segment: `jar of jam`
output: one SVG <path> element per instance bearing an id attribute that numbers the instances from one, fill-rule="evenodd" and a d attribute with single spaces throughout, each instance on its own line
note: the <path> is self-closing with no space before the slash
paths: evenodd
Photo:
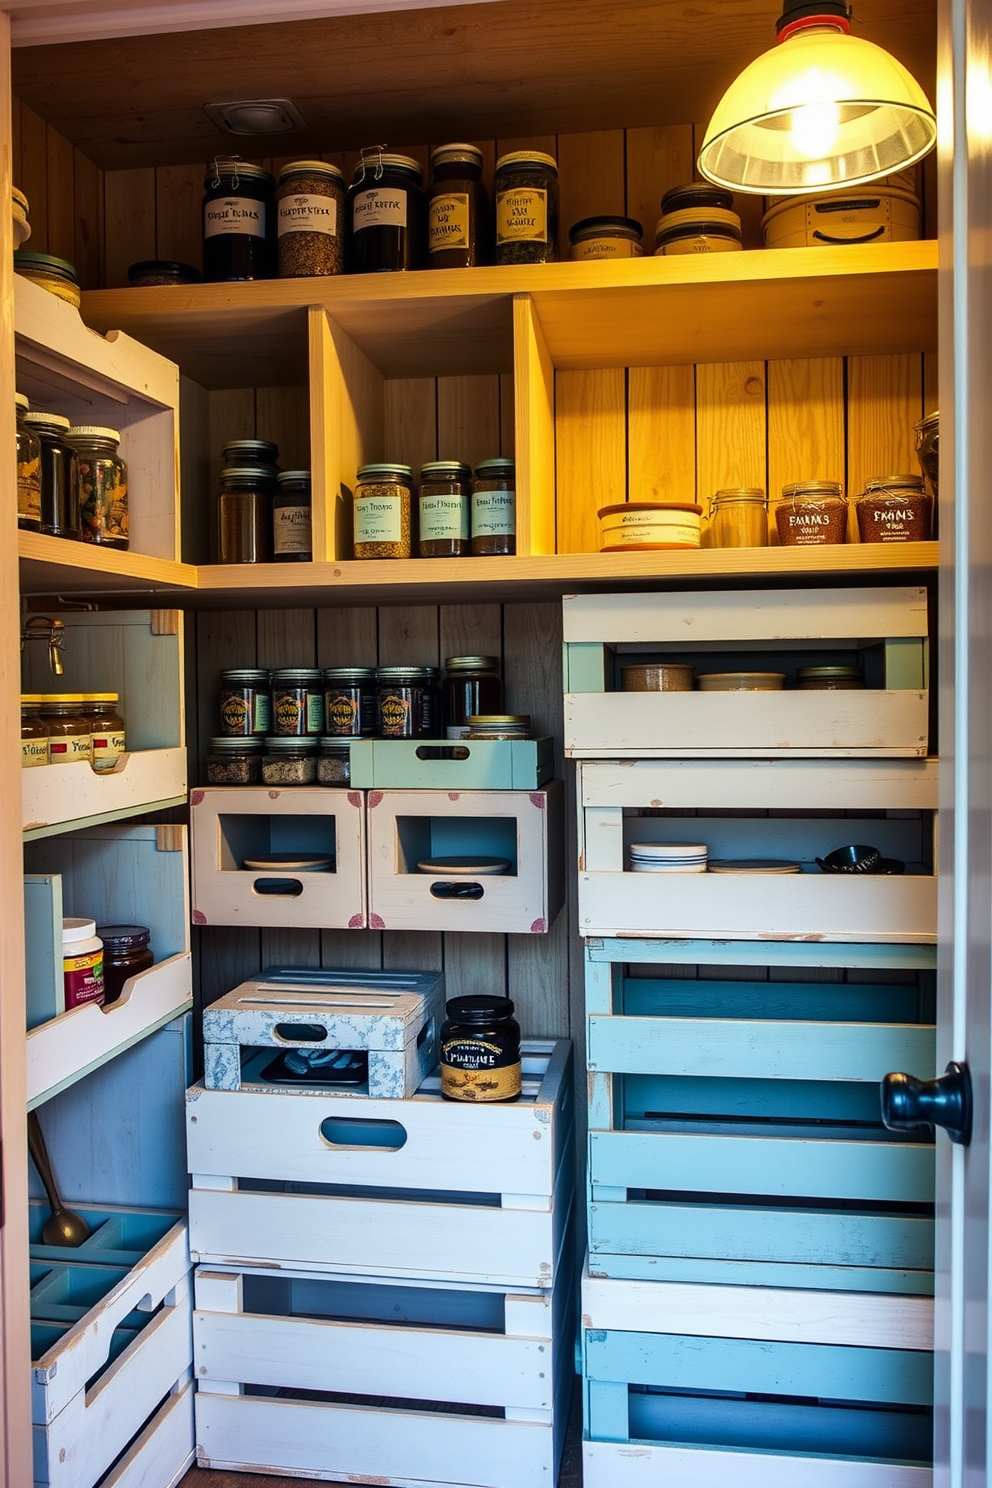
<path id="1" fill-rule="evenodd" d="M 265 742 L 262 760 L 262 780 L 264 785 L 279 786 L 304 786 L 316 783 L 317 767 L 317 740 L 313 738 L 270 737 Z"/>
<path id="2" fill-rule="evenodd" d="M 519 1099 L 522 1087 L 522 1075 L 519 1025 L 513 1016 L 515 1004 L 505 996 L 469 995 L 451 999 L 446 1005 L 446 1017 L 440 1036 L 441 1091 L 443 1099 L 479 1103 L 511 1102 Z"/>
<path id="3" fill-rule="evenodd" d="M 217 157 L 204 179 L 203 218 L 203 278 L 208 282 L 247 281 L 274 277 L 276 268 L 275 182 L 271 174 L 262 167 L 231 158 Z"/>
<path id="4" fill-rule="evenodd" d="M 92 762 L 92 744 L 90 720 L 86 710 L 84 695 L 80 694 L 43 695 L 40 705 L 40 715 L 48 730 L 49 742 L 49 762 L 53 764 L 70 763 L 79 761 Z"/>
<path id="5" fill-rule="evenodd" d="M 468 267 L 486 263 L 490 235 L 488 194 L 482 180 L 483 157 L 481 150 L 471 144 L 455 143 L 437 147 L 430 153 L 431 181 L 428 197 L 428 261 L 431 268 Z"/>
<path id="6" fill-rule="evenodd" d="M 468 556 L 471 551 L 470 532 L 471 468 L 465 463 L 454 461 L 437 461 L 422 465 L 418 493 L 418 553 L 420 557 L 445 557 Z"/>
<path id="7" fill-rule="evenodd" d="M 121 436 L 117 430 L 98 426 L 74 426 L 67 431 L 66 438 L 76 452 L 78 473 L 80 529 L 83 540 L 123 550 L 129 547 L 128 480 L 126 464 L 118 451 Z"/>
<path id="8" fill-rule="evenodd" d="M 220 725 L 223 734 L 230 737 L 266 736 L 271 730 L 271 697 L 270 674 L 266 669 L 245 668 L 224 670 L 220 676 Z"/>
<path id="9" fill-rule="evenodd" d="M 893 475 L 865 481 L 865 491 L 855 499 L 855 507 L 861 543 L 903 543 L 915 541 L 927 541 L 931 538 L 933 498 L 924 488 L 923 477 L 914 475 Z"/>
<path id="10" fill-rule="evenodd" d="M 443 688 L 443 714 L 447 739 L 459 739 L 469 731 L 468 718 L 480 714 L 499 714 L 503 706 L 503 684 L 496 657 L 467 655 L 446 658 Z"/>
<path id="11" fill-rule="evenodd" d="M 113 771 L 119 758 L 126 750 L 125 723 L 119 711 L 119 693 L 101 693 L 84 695 L 91 730 L 92 766 L 97 773 L 109 773 Z"/>
<path id="12" fill-rule="evenodd" d="M 262 752 L 265 743 L 260 737 L 237 737 L 222 736 L 210 738 L 206 769 L 207 784 L 248 786 L 260 784 L 261 779 Z"/>
<path id="13" fill-rule="evenodd" d="M 434 693 L 433 682 L 437 671 L 433 667 L 378 667 L 376 695 L 377 732 L 380 737 L 405 739 L 434 737 Z"/>
<path id="14" fill-rule="evenodd" d="M 26 422 L 30 402 L 25 394 L 15 393 L 16 434 L 17 498 L 18 526 L 23 529 L 41 531 L 41 447 L 37 433 Z"/>
<path id="15" fill-rule="evenodd" d="M 233 564 L 267 562 L 272 556 L 273 498 L 275 483 L 259 466 L 224 467 L 220 475 L 221 490 L 218 502 L 218 550 L 220 564 Z"/>
<path id="16" fill-rule="evenodd" d="M 311 494 L 311 473 L 307 470 L 281 472 L 277 478 L 277 491 L 273 501 L 273 557 L 276 562 L 312 561 Z"/>
<path id="17" fill-rule="evenodd" d="M 27 768 L 49 764 L 48 726 L 41 718 L 40 709 L 42 695 L 22 694 L 21 699 L 21 715 L 22 767 Z"/>
<path id="18" fill-rule="evenodd" d="M 516 551 L 515 528 L 515 468 L 513 460 L 500 457 L 481 461 L 476 467 L 472 488 L 471 533 L 472 556 L 511 555 Z"/>
<path id="19" fill-rule="evenodd" d="M 97 926 L 96 933 L 103 943 L 103 967 L 105 992 L 104 1005 L 118 1001 L 128 979 L 154 966 L 154 955 L 150 948 L 150 929 L 140 925 Z"/>
<path id="20" fill-rule="evenodd" d="M 783 488 L 782 499 L 775 511 L 776 523 L 780 544 L 806 546 L 840 544 L 847 540 L 848 507 L 840 483 L 829 481 L 808 481 L 788 485 Z"/>
<path id="21" fill-rule="evenodd" d="M 50 535 L 73 539 L 80 538 L 79 499 L 79 480 L 76 450 L 68 443 L 69 419 L 56 413 L 39 411 L 26 414 L 24 421 L 39 437 L 41 458 L 41 489 L 40 530 Z"/>
<path id="22" fill-rule="evenodd" d="M 272 673 L 272 706 L 274 734 L 283 736 L 304 737 L 317 737 L 325 732 L 323 673 L 317 668 L 283 668 Z"/>
<path id="23" fill-rule="evenodd" d="M 496 218 L 496 264 L 530 264 L 556 261 L 558 256 L 558 172 L 556 158 L 544 152 L 526 150 L 506 153 L 497 160 L 495 176 Z"/>
<path id="24" fill-rule="evenodd" d="M 422 168 L 414 158 L 369 149 L 355 168 L 353 183 L 350 189 L 351 210 L 350 271 L 354 273 L 404 271 L 422 268 L 425 255 L 425 216 Z"/>
<path id="25" fill-rule="evenodd" d="M 328 737 L 340 738 L 373 737 L 376 732 L 376 673 L 374 668 L 348 667 L 324 669 L 325 730 Z"/>
<path id="26" fill-rule="evenodd" d="M 935 501 L 938 497 L 939 459 L 939 412 L 935 411 L 924 418 L 915 428 L 917 457 L 929 490 Z"/>

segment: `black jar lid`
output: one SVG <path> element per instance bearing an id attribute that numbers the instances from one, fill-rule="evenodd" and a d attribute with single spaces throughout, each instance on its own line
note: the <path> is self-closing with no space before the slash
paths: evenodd
<path id="1" fill-rule="evenodd" d="M 15 271 L 23 271 L 47 274 L 50 277 L 64 280 L 74 285 L 78 285 L 74 263 L 67 260 L 43 253 L 17 249 L 13 255 Z"/>
<path id="2" fill-rule="evenodd" d="M 280 472 L 277 477 L 277 482 L 280 487 L 292 485 L 306 485 L 309 489 L 311 482 L 311 470 L 290 470 Z"/>
<path id="3" fill-rule="evenodd" d="M 643 231 L 643 225 L 635 219 L 620 215 L 599 215 L 588 217 L 577 222 L 569 229 L 569 240 L 573 244 L 590 237 L 595 237 L 604 233 L 609 235 L 626 237 L 640 241 Z"/>
<path id="4" fill-rule="evenodd" d="M 467 995 L 451 999 L 446 1004 L 446 1015 L 450 1021 L 458 1023 L 468 1023 L 482 1027 L 511 1018 L 514 1012 L 514 1002 L 509 998 L 493 995 Z"/>
<path id="5" fill-rule="evenodd" d="M 153 276 L 167 276 L 179 283 L 196 283 L 201 281 L 201 274 L 195 267 L 182 261 L 150 260 L 133 263 L 129 266 L 127 272 L 129 282 L 133 284 L 136 279 Z"/>
<path id="6" fill-rule="evenodd" d="M 381 153 L 373 150 L 364 155 L 355 165 L 353 176 L 353 186 L 373 185 L 381 178 L 383 171 L 397 172 L 407 177 L 419 187 L 423 182 L 423 169 L 416 159 L 399 154 Z"/>
<path id="7" fill-rule="evenodd" d="M 708 182 L 694 182 L 672 188 L 665 192 L 661 200 L 661 210 L 664 214 L 687 209 L 710 208 L 733 209 L 733 192 Z"/>
<path id="8" fill-rule="evenodd" d="M 274 187 L 275 181 L 271 173 L 263 167 L 227 157 L 219 157 L 214 160 L 204 178 L 204 188 L 208 191 L 217 189 L 224 181 L 240 179 L 250 181 L 254 184 L 268 185 Z"/>
<path id="9" fill-rule="evenodd" d="M 269 487 L 275 484 L 276 476 L 271 469 L 259 464 L 251 465 L 233 465 L 225 466 L 220 472 L 219 478 L 221 482 L 232 479 L 250 480 L 259 485 L 265 485 Z"/>
<path id="10" fill-rule="evenodd" d="M 104 947 L 119 951 L 140 949 L 148 946 L 150 939 L 150 929 L 143 925 L 122 925 L 97 926 L 96 935 L 104 942 Z"/>

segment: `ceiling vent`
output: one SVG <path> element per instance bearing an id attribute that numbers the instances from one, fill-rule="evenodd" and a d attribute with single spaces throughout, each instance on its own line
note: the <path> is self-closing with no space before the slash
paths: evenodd
<path id="1" fill-rule="evenodd" d="M 263 99 L 209 104 L 204 106 L 204 111 L 214 124 L 225 133 L 242 136 L 264 136 L 291 132 L 305 127 L 305 122 L 293 103 L 287 99 Z"/>

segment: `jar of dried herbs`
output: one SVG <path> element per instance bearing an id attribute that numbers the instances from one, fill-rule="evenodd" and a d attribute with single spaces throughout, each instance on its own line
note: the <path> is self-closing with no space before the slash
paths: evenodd
<path id="1" fill-rule="evenodd" d="M 222 470 L 220 476 L 221 491 L 218 503 L 219 543 L 219 561 L 223 564 L 234 564 L 268 562 L 272 556 L 273 498 L 274 482 L 259 466 L 231 466 Z"/>
<path id="2" fill-rule="evenodd" d="M 204 178 L 203 219 L 203 277 L 207 282 L 246 281 L 274 277 L 276 263 L 274 205 L 274 178 L 264 168 L 231 158 L 217 158 Z"/>
<path id="3" fill-rule="evenodd" d="M 482 556 L 514 554 L 516 550 L 515 525 L 515 468 L 514 461 L 500 457 L 485 460 L 478 463 L 472 485 L 471 544 L 473 556 Z"/>
<path id="4" fill-rule="evenodd" d="M 80 528 L 83 540 L 119 549 L 127 549 L 129 544 L 128 480 L 126 463 L 117 451 L 121 435 L 116 430 L 95 426 L 74 426 L 67 431 L 66 438 L 76 452 L 79 483 Z"/>
<path id="5" fill-rule="evenodd" d="M 349 257 L 351 273 L 383 272 L 413 270 L 423 266 L 425 242 L 425 214 L 422 167 L 411 157 L 366 150 L 356 168 L 351 189 L 351 230 Z"/>
<path id="6" fill-rule="evenodd" d="M 781 546 L 818 546 L 844 543 L 847 537 L 848 507 L 839 482 L 814 480 L 786 485 L 775 511 L 777 529 Z"/>
<path id="7" fill-rule="evenodd" d="M 202 281 L 200 271 L 193 266 L 180 261 L 150 260 L 137 262 L 129 266 L 127 273 L 129 284 L 133 287 L 160 287 L 188 285 Z"/>
<path id="8" fill-rule="evenodd" d="M 456 143 L 437 147 L 431 153 L 431 182 L 428 195 L 428 261 L 431 268 L 468 267 L 486 262 L 490 236 L 488 195 L 482 180 L 482 151 L 470 144 Z"/>
<path id="9" fill-rule="evenodd" d="M 888 476 L 865 481 L 865 491 L 856 498 L 855 505 L 860 541 L 864 543 L 900 543 L 929 540 L 931 536 L 933 498 L 924 488 L 923 477 L 911 475 Z"/>
<path id="10" fill-rule="evenodd" d="M 276 562 L 312 561 L 311 490 L 311 473 L 307 471 L 283 471 L 277 478 L 277 489 L 273 502 L 273 557 Z"/>
<path id="11" fill-rule="evenodd" d="M 265 741 L 262 763 L 262 781 L 264 785 L 295 786 L 315 784 L 317 774 L 317 738 L 268 737 Z"/>
<path id="12" fill-rule="evenodd" d="M 25 415 L 25 423 L 38 434 L 41 450 L 41 517 L 40 530 L 48 534 L 73 539 L 79 539 L 79 489 L 77 455 L 67 439 L 71 420 L 55 413 L 39 411 Z"/>
<path id="13" fill-rule="evenodd" d="M 25 394 L 17 393 L 15 397 L 18 526 L 23 529 L 39 531 L 41 527 L 41 489 L 42 483 L 40 442 L 37 433 L 27 425 L 26 418 L 29 407 L 29 401 Z"/>
<path id="14" fill-rule="evenodd" d="M 495 177 L 496 212 L 496 264 L 529 264 L 555 261 L 558 256 L 558 170 L 554 157 L 541 151 L 524 151 L 509 152 L 498 159 Z"/>
<path id="15" fill-rule="evenodd" d="M 765 492 L 759 488 L 727 488 L 716 492 L 710 501 L 711 538 L 714 546 L 723 548 L 760 547 L 768 545 L 768 504 Z"/>
<path id="16" fill-rule="evenodd" d="M 411 467 L 389 463 L 363 465 L 359 470 L 354 496 L 353 517 L 354 557 L 358 559 L 394 558 L 403 559 L 411 557 L 411 506 L 413 475 Z"/>
<path id="17" fill-rule="evenodd" d="M 255 785 L 260 784 L 263 740 L 255 737 L 237 738 L 225 737 L 210 738 L 207 760 L 207 784 L 234 785 Z"/>
<path id="18" fill-rule="evenodd" d="M 319 161 L 298 161 L 287 165 L 280 171 L 276 199 L 279 277 L 327 276 L 342 273 L 344 265 L 344 236 L 346 191 L 343 173 L 334 165 Z"/>
<path id="19" fill-rule="evenodd" d="M 435 461 L 421 467 L 418 494 L 418 553 L 420 557 L 447 557 L 466 556 L 471 553 L 470 530 L 471 468 L 465 463 L 454 461 Z"/>

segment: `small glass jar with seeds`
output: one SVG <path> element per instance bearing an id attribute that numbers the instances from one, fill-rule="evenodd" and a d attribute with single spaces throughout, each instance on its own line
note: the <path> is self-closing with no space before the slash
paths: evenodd
<path id="1" fill-rule="evenodd" d="M 315 784 L 317 776 L 317 754 L 318 744 L 316 738 L 270 737 L 265 740 L 262 758 L 262 784 L 277 786 L 299 786 Z"/>
<path id="2" fill-rule="evenodd" d="M 334 275 L 343 272 L 346 191 L 343 173 L 334 165 L 319 161 L 305 161 L 289 163 L 280 171 L 276 199 L 279 277 L 309 277 Z"/>
<path id="3" fill-rule="evenodd" d="M 515 468 L 513 459 L 495 458 L 478 462 L 472 487 L 471 536 L 472 556 L 513 555 L 516 550 L 515 511 Z"/>
<path id="4" fill-rule="evenodd" d="M 347 786 L 350 782 L 350 751 L 347 745 L 342 745 L 339 738 L 327 736 L 319 739 L 319 749 L 317 757 L 317 783 L 323 786 Z"/>
<path id="5" fill-rule="evenodd" d="M 530 264 L 556 261 L 558 256 L 558 173 L 556 159 L 543 152 L 526 150 L 504 154 L 497 162 L 495 178 L 496 213 L 496 264 Z"/>
<path id="6" fill-rule="evenodd" d="M 435 461 L 421 467 L 418 495 L 418 553 L 420 557 L 445 557 L 468 556 L 471 552 L 470 531 L 471 469 L 467 464 L 456 461 Z"/>
<path id="7" fill-rule="evenodd" d="M 206 772 L 208 784 L 225 785 L 256 785 L 260 783 L 263 742 L 261 738 L 248 737 L 242 738 L 224 736 L 210 738 Z"/>
<path id="8" fill-rule="evenodd" d="M 411 557 L 411 506 L 413 475 L 411 467 L 392 463 L 374 463 L 360 467 L 354 494 L 353 513 L 354 558 L 359 559 L 405 559 Z"/>

